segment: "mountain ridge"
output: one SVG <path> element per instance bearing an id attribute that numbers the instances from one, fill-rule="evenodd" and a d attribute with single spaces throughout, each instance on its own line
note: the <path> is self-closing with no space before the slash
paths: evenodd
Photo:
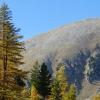
<path id="1" fill-rule="evenodd" d="M 60 29 L 54 30 L 44 34 L 42 34 L 34 38 L 33 38 L 27 42 L 27 41 L 25 42 L 26 46 L 26 51 L 28 54 L 29 52 L 28 52 L 29 48 L 33 48 L 30 51 L 31 54 L 32 50 L 34 52 L 38 50 L 40 47 L 42 50 L 41 49 L 42 53 L 40 54 L 44 56 L 45 54 L 49 54 L 47 52 L 49 47 L 49 49 L 56 48 L 52 50 L 54 51 L 52 52 L 57 52 L 58 47 L 56 46 L 56 42 L 57 40 L 57 44 L 58 46 L 62 46 L 62 47 L 59 51 L 63 50 L 61 51 L 66 50 L 64 49 L 62 48 L 65 48 L 67 44 L 68 45 L 68 48 L 66 48 L 67 50 L 65 51 L 69 53 L 67 54 L 71 53 L 69 51 L 73 50 L 72 51 L 73 52 L 75 48 L 75 51 L 76 51 L 77 48 L 83 48 L 83 49 L 87 47 L 84 47 L 84 43 L 86 46 L 86 43 L 88 48 L 88 41 L 90 41 L 92 40 L 89 40 L 88 37 L 93 38 L 94 33 L 92 33 L 90 31 L 90 35 L 88 31 L 87 33 L 87 29 L 86 32 L 86 33 L 81 30 L 84 26 L 84 25 L 81 25 L 81 28 L 79 27 L 81 23 L 82 24 L 85 24 L 83 23 L 87 24 L 89 23 L 89 24 L 92 23 L 92 24 L 90 27 L 89 25 L 88 27 L 88 25 L 86 26 L 84 27 L 88 29 L 92 27 L 91 26 L 94 25 L 93 24 L 98 23 L 96 24 L 100 24 L 100 20 L 96 19 L 94 20 L 90 20 L 90 19 L 88 20 L 89 22 L 87 23 L 87 20 L 83 21 L 79 22 L 78 21 L 78 25 L 76 25 L 77 23 L 72 24 L 74 25 L 70 24 L 71 25 L 71 29 L 70 28 L 68 24 L 68 26 L 64 26 Z M 99 39 L 98 34 L 99 36 L 99 32 L 95 34 L 97 35 L 96 38 L 97 36 L 96 40 L 94 38 L 94 41 L 98 41 L 97 42 L 98 44 Z M 79 42 L 84 38 L 86 38 L 88 39 L 83 40 L 81 45 L 80 46 Z M 35 52 L 32 59 L 37 59 L 37 60 L 40 58 L 36 57 L 38 58 L 35 58 L 35 54 L 36 54 Z M 96 44 L 91 43 L 93 44 L 89 45 L 92 49 L 92 45 L 94 47 L 93 45 L 97 44 L 95 43 Z M 95 30 L 97 29 L 96 28 L 92 29 L 92 32 L 94 31 L 95 33 L 94 29 Z M 74 48 L 73 45 L 76 45 L 78 46 L 76 49 L 76 46 Z M 69 45 L 73 47 L 72 48 L 74 49 L 71 49 L 71 47 L 69 47 Z M 87 35 L 85 36 L 84 37 L 84 33 Z M 68 32 L 70 30 L 73 30 L 70 32 Z M 75 44 L 74 43 L 74 42 L 78 42 Z M 76 33 L 75 31 L 76 29 L 77 31 Z M 66 36 L 68 37 L 70 38 L 66 38 Z M 76 34 L 77 33 L 77 36 L 75 36 Z M 79 35 L 82 34 L 82 36 Z M 67 29 L 68 31 L 66 32 Z M 64 42 L 65 42 L 67 43 L 63 43 Z M 99 26 L 100 26 L 100 25 L 97 25 Z M 65 34 L 67 33 L 67 35 Z M 82 38 L 80 38 L 81 36 Z M 63 44 L 63 46 L 61 45 Z M 45 50 L 43 50 L 44 48 Z M 40 52 L 39 50 L 38 52 Z M 42 51 L 46 51 L 44 52 Z M 42 54 L 44 53 L 44 55 Z M 63 34 L 60 34 L 61 33 Z"/>
<path id="2" fill-rule="evenodd" d="M 35 61 L 44 62 L 48 65 L 48 67 L 51 72 L 55 72 L 55 71 L 57 67 L 60 63 L 64 63 L 66 66 L 67 76 L 68 74 L 69 79 L 69 83 L 73 83 L 75 84 L 77 89 L 80 96 L 78 96 L 78 100 L 84 100 L 89 97 L 96 93 L 97 90 L 100 86 L 100 81 L 99 84 L 95 83 L 97 85 L 93 85 L 90 81 L 92 82 L 96 82 L 98 81 L 94 81 L 93 74 L 92 77 L 88 76 L 88 72 L 91 71 L 91 70 L 88 63 L 91 61 L 91 57 L 96 57 L 92 55 L 95 54 L 93 53 L 99 51 L 100 37 L 100 19 L 98 18 L 96 19 L 88 19 L 81 21 L 76 22 L 72 24 L 65 25 L 61 27 L 35 37 L 30 40 L 26 41 L 25 43 L 26 51 L 23 53 L 24 57 L 24 61 L 26 63 L 22 66 L 20 67 L 24 70 L 28 70 L 27 71 L 31 70 L 32 67 Z M 96 75 L 95 79 L 98 79 L 99 71 L 98 72 L 97 75 L 94 69 L 95 77 Z M 85 90 L 87 86 L 88 92 L 86 93 L 88 94 L 85 94 Z M 93 90 L 94 91 L 92 92 L 88 91 L 89 90 Z M 79 97 L 83 97 L 84 99 L 79 98 Z M 98 67 L 98 65 L 96 69 L 100 69 Z M 86 85 L 86 83 L 88 84 L 90 85 Z M 91 80 L 86 80 L 89 79 Z M 87 69 L 88 67 L 88 71 Z M 85 72 L 87 73 L 84 73 Z M 92 88 L 93 86 L 93 89 Z M 91 94 L 92 93 L 94 94 Z"/>

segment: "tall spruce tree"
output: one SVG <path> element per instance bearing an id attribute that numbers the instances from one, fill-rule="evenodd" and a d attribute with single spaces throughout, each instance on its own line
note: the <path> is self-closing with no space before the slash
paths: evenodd
<path id="1" fill-rule="evenodd" d="M 46 65 L 44 62 L 41 66 L 39 74 L 39 82 L 38 91 L 41 96 L 43 96 L 43 98 L 45 98 L 50 94 L 51 88 L 50 90 L 51 78 L 51 74 L 49 73 L 47 65 Z"/>
<path id="2" fill-rule="evenodd" d="M 17 84 L 16 83 L 15 78 L 18 74 L 23 77 L 24 77 L 25 73 L 24 75 L 23 72 L 17 68 L 20 65 L 24 63 L 21 61 L 23 58 L 22 54 L 20 53 L 24 50 L 24 46 L 22 41 L 21 43 L 22 36 L 20 35 L 19 34 L 19 29 L 16 28 L 12 22 L 12 19 L 11 12 L 6 4 L 4 3 L 0 8 L 0 97 L 5 98 L 5 96 L 14 95 L 19 92 L 18 91 L 22 88 Z M 13 90 L 13 93 L 12 92 Z"/>

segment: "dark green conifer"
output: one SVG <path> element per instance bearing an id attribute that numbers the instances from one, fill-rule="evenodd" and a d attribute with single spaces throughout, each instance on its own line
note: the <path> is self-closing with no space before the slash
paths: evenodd
<path id="1" fill-rule="evenodd" d="M 49 73 L 47 65 L 46 65 L 44 62 L 41 66 L 39 74 L 39 85 L 38 90 L 39 94 L 43 96 L 43 98 L 44 98 L 50 94 L 51 88 L 50 90 L 51 78 L 51 74 Z"/>

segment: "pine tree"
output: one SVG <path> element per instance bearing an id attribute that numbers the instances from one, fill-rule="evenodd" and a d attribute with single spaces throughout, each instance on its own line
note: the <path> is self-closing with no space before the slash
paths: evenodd
<path id="1" fill-rule="evenodd" d="M 51 91 L 50 87 L 51 81 L 51 75 L 48 70 L 47 66 L 44 62 L 41 66 L 39 74 L 39 82 L 38 91 L 41 96 L 43 96 L 43 98 L 44 98 L 50 94 L 50 89 Z"/>
<path id="2" fill-rule="evenodd" d="M 21 90 L 21 86 L 20 86 L 17 84 L 15 79 L 16 75 L 20 75 L 20 77 L 24 77 L 26 76 L 22 71 L 17 68 L 20 65 L 24 63 L 21 61 L 23 58 L 22 54 L 21 53 L 24 49 L 24 43 L 19 40 L 23 38 L 21 37 L 23 36 L 19 35 L 19 29 L 16 28 L 12 22 L 12 19 L 11 12 L 6 4 L 3 4 L 0 8 L 0 97 L 4 98 L 10 95 L 12 95 L 10 96 L 17 94 L 15 93 L 19 93 L 20 92 L 17 92 Z"/>
<path id="3" fill-rule="evenodd" d="M 50 100 L 61 100 L 61 88 L 58 80 L 55 79 L 52 84 L 51 87 L 51 93 Z"/>

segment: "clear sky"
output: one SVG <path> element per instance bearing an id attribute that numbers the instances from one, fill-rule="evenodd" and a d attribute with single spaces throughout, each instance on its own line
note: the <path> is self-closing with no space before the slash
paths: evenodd
<path id="1" fill-rule="evenodd" d="M 21 34 L 25 35 L 24 36 L 24 39 L 27 39 L 32 37 L 36 35 L 41 33 L 48 32 L 48 31 L 56 28 L 68 23 L 72 23 L 72 22 L 81 20 L 85 19 L 90 18 L 100 17 L 100 0 L 4 0 L 0 0 L 0 3 L 2 3 L 2 1 L 5 1 L 8 5 L 9 7 L 12 11 L 13 17 L 13 21 L 17 27 L 21 28 Z"/>

